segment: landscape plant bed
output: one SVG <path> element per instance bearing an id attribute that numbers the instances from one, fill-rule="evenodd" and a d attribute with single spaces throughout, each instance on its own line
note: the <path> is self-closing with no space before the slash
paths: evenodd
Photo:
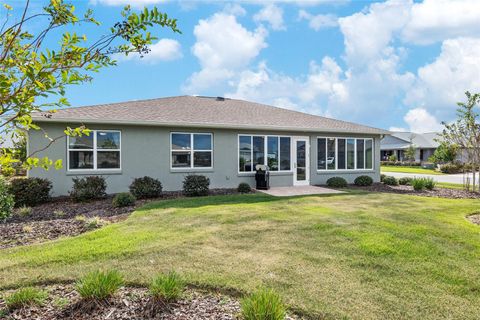
<path id="1" fill-rule="evenodd" d="M 355 185 L 349 186 L 353 189 L 357 189 L 374 192 L 381 192 L 402 194 L 413 195 L 418 195 L 430 197 L 435 197 L 455 199 L 476 199 L 480 198 L 480 193 L 469 192 L 464 190 L 459 189 L 441 188 L 434 188 L 434 190 L 429 190 L 425 189 L 421 191 L 415 191 L 412 186 L 406 185 L 402 185 L 394 186 L 388 185 L 381 183 L 375 183 L 370 186 L 357 186 Z"/>
<path id="2" fill-rule="evenodd" d="M 55 285 L 42 288 L 49 294 L 42 306 L 30 306 L 8 312 L 4 300 L 0 297 L 0 318 L 11 319 L 64 319 L 87 320 L 114 319 L 118 320 L 125 319 L 180 319 L 184 320 L 195 319 L 220 319 L 225 320 L 236 319 L 240 311 L 240 304 L 238 300 L 222 294 L 189 289 L 184 293 L 184 297 L 177 302 L 166 305 L 161 305 L 152 312 L 152 303 L 149 298 L 148 290 L 144 288 L 124 287 L 112 298 L 105 302 L 91 304 L 82 301 L 72 285 Z M 12 292 L 4 292 L 8 295 Z"/>
<path id="3" fill-rule="evenodd" d="M 473 213 L 475 214 L 468 215 L 467 218 L 469 221 L 475 224 L 480 225 L 480 213 Z"/>
<path id="4" fill-rule="evenodd" d="M 181 198 L 183 196 L 182 192 L 164 192 L 162 197 L 150 199 L 137 200 L 134 206 L 117 208 L 112 205 L 112 196 L 107 198 L 90 202 L 80 203 L 73 202 L 69 197 L 61 197 L 53 198 L 51 202 L 33 207 L 30 214 L 26 215 L 21 215 L 16 212 L 5 222 L 0 224 L 0 249 L 29 244 L 42 242 L 68 236 L 75 236 L 100 226 L 89 227 L 84 219 L 97 217 L 108 222 L 116 222 L 124 219 L 132 212 L 146 203 L 154 201 Z M 236 189 L 211 189 L 209 195 L 222 195 L 237 194 Z M 76 219 L 82 216 L 82 220 Z"/>

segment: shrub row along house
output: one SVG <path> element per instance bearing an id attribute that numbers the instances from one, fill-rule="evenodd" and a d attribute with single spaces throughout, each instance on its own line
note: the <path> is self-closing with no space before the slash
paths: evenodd
<path id="1" fill-rule="evenodd" d="M 107 177 L 109 193 L 125 192 L 134 178 L 147 175 L 161 180 L 165 190 L 180 190 L 185 176 L 193 173 L 205 175 L 210 179 L 212 188 L 236 188 L 242 181 L 254 186 L 254 173 L 257 163 L 270 166 L 270 186 L 323 185 L 329 177 L 341 176 L 351 184 L 358 175 L 370 175 L 375 182 L 380 180 L 380 140 L 387 131 L 370 127 L 241 100 L 213 97 L 178 96 L 166 98 L 63 109 L 48 115 L 37 113 L 32 118 L 52 137 L 60 137 L 67 126 L 75 127 L 83 124 L 93 131 L 89 136 L 60 138 L 36 155 L 63 160 L 64 166 L 59 170 L 31 169 L 29 176 L 47 178 L 53 182 L 53 195 L 65 195 L 71 188 L 73 177 L 89 175 L 101 175 Z M 50 143 L 42 131 L 30 130 L 28 146 L 30 153 L 42 149 Z"/>

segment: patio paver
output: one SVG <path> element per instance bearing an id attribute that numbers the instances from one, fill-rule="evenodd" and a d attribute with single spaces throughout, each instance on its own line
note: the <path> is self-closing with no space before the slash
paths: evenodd
<path id="1" fill-rule="evenodd" d="M 296 196 L 305 195 L 328 194 L 337 194 L 344 193 L 344 191 L 336 190 L 324 187 L 314 186 L 291 186 L 287 187 L 273 187 L 268 190 L 257 190 L 257 191 L 274 196 L 281 197 Z"/>

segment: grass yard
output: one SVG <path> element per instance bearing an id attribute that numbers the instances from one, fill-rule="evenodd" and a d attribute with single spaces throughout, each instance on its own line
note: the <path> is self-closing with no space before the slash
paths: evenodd
<path id="1" fill-rule="evenodd" d="M 172 200 L 152 203 L 137 211 L 125 221 L 73 238 L 20 248 L 0 250 L 0 287 L 5 288 L 30 283 L 70 281 L 96 268 L 118 268 L 130 283 L 145 284 L 158 272 L 174 269 L 185 276 L 190 283 L 208 287 L 219 287 L 249 292 L 260 286 L 269 286 L 277 290 L 290 307 L 315 318 L 338 319 L 478 319 L 480 312 L 480 228 L 464 219 L 466 215 L 480 209 L 480 200 L 457 200 L 374 193 L 354 193 L 345 195 L 275 198 L 261 194 Z"/>
<path id="2" fill-rule="evenodd" d="M 421 167 L 398 166 L 381 166 L 381 171 L 382 173 L 395 172 L 407 173 L 416 174 L 424 174 L 439 175 L 443 175 L 443 173 L 442 172 L 438 172 L 432 169 L 425 169 Z"/>
<path id="3" fill-rule="evenodd" d="M 459 190 L 463 190 L 464 188 L 463 184 L 452 183 L 444 182 L 436 182 L 435 186 L 440 188 L 453 189 Z"/>

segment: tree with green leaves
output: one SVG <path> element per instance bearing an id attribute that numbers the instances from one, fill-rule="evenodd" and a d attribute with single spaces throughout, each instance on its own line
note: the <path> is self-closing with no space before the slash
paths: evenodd
<path id="1" fill-rule="evenodd" d="M 149 30 L 159 27 L 166 28 L 175 33 L 181 33 L 177 27 L 177 20 L 170 18 L 156 8 L 135 12 L 128 6 L 123 9 L 118 21 L 105 30 L 104 34 L 93 40 L 87 39 L 86 35 L 79 33 L 87 23 L 98 27 L 102 24 L 95 19 L 92 9 L 77 15 L 74 5 L 60 0 L 52 0 L 38 13 L 30 13 L 30 0 L 26 0 L 22 11 L 16 14 L 11 6 L 4 4 L 5 17 L 0 25 L 0 113 L 2 117 L 0 122 L 1 136 L 17 140 L 29 130 L 43 130 L 38 125 L 32 122 L 32 113 L 39 112 L 47 118 L 57 109 L 70 105 L 64 94 L 68 86 L 81 84 L 92 80 L 94 74 L 103 68 L 115 65 L 114 55 L 122 54 L 126 55 L 135 53 L 141 56 L 148 54 L 150 44 L 157 39 Z M 53 166 L 58 168 L 62 166 L 61 160 L 45 158 L 40 159 L 35 156 L 40 150 L 32 150 L 26 156 L 25 167 L 30 168 L 37 166 L 47 169 Z M 18 154 L 8 149 L 2 149 L 0 156 L 0 167 L 7 168 L 20 161 Z M 66 128 L 64 134 L 72 136 L 88 135 L 90 131 L 84 125 L 76 128 Z M 45 47 L 49 40 L 58 38 L 59 45 L 54 48 Z M 30 27 L 32 22 L 45 27 L 38 30 Z M 50 137 L 44 132 L 51 143 L 63 137 Z M 57 31 L 62 31 L 60 37 Z"/>
<path id="2" fill-rule="evenodd" d="M 405 160 L 410 161 L 415 161 L 415 157 L 416 151 L 415 145 L 413 143 L 412 138 L 410 138 L 410 142 L 409 146 L 404 152 L 404 156 Z"/>
<path id="3" fill-rule="evenodd" d="M 445 141 L 440 141 L 439 145 L 433 154 L 428 160 L 436 164 L 441 164 L 453 162 L 455 161 L 457 156 L 458 150 L 458 146 L 454 144 L 450 144 Z"/>
<path id="4" fill-rule="evenodd" d="M 480 128 L 479 115 L 476 110 L 480 101 L 480 93 L 471 94 L 469 91 L 466 92 L 467 102 L 461 102 L 457 103 L 458 107 L 457 112 L 457 118 L 455 122 L 451 123 L 441 122 L 444 126 L 441 136 L 443 141 L 448 144 L 457 146 L 464 154 L 466 158 L 465 163 L 471 167 L 472 181 L 471 179 L 472 191 L 477 191 L 476 174 L 480 164 Z"/>

